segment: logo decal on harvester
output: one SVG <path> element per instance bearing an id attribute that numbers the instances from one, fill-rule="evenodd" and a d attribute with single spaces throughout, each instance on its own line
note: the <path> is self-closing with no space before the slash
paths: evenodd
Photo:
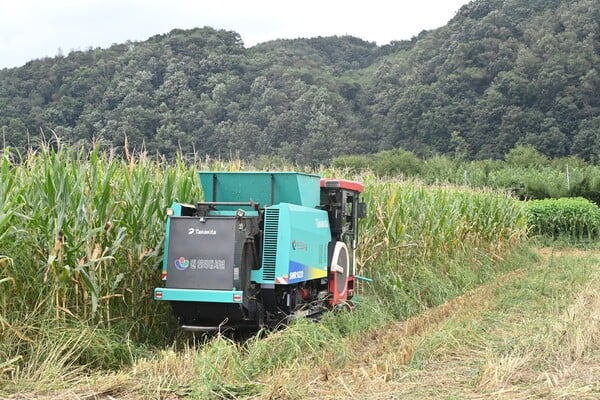
<path id="1" fill-rule="evenodd" d="M 293 241 L 292 242 L 292 249 L 295 250 L 307 250 L 308 245 L 307 244 L 307 243 L 295 240 Z"/>
<path id="2" fill-rule="evenodd" d="M 302 279 L 304 276 L 304 271 L 302 270 L 298 271 L 291 271 L 289 274 L 289 279 L 290 281 L 298 279 Z"/>
<path id="3" fill-rule="evenodd" d="M 174 264 L 177 269 L 181 271 L 185 270 L 189 267 L 190 263 L 188 259 L 187 261 L 184 257 L 179 257 L 181 258 L 175 259 Z"/>
<path id="4" fill-rule="evenodd" d="M 317 217 L 315 220 L 316 227 L 319 228 L 329 228 L 329 221 L 327 220 L 319 220 Z"/>
<path id="5" fill-rule="evenodd" d="M 188 235 L 216 235 L 217 233 L 217 231 L 213 229 L 209 229 L 207 230 L 195 228 L 191 227 L 193 228 L 188 228 Z"/>

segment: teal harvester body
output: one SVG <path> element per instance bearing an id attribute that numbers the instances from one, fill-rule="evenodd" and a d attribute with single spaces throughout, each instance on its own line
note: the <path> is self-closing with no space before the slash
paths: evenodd
<path id="1" fill-rule="evenodd" d="M 290 172 L 198 172 L 204 195 L 204 201 L 193 205 L 175 202 L 167 211 L 162 277 L 165 286 L 154 290 L 154 300 L 170 302 L 183 327 L 192 330 L 210 330 L 224 327 L 243 328 L 259 327 L 279 321 L 301 309 L 307 314 L 320 312 L 327 303 L 321 301 L 330 295 L 331 264 L 335 245 L 342 237 L 331 233 L 335 231 L 329 223 L 337 221 L 331 207 L 324 205 L 322 181 L 318 175 Z M 351 267 L 352 256 L 346 248 L 347 268 L 342 278 L 352 286 Z M 349 197 L 351 202 L 358 202 L 359 190 L 344 190 L 355 194 Z M 341 188 L 329 188 L 337 193 Z"/>

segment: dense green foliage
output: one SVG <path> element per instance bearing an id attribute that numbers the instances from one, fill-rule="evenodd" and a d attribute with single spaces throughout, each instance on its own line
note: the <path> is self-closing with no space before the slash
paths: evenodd
<path id="1" fill-rule="evenodd" d="M 500 158 L 517 144 L 531 144 L 548 157 L 556 157 L 574 154 L 590 160 L 598 154 L 598 98 L 595 94 L 600 88 L 600 76 L 597 69 L 600 45 L 600 4 L 593 0 L 574 1 L 540 0 L 488 0 L 472 2 L 463 7 L 447 25 L 421 38 L 405 56 L 397 54 L 379 67 L 379 79 L 371 111 L 378 131 L 390 145 L 426 154 L 430 152 L 466 154 L 479 158 Z"/>
<path id="2" fill-rule="evenodd" d="M 600 208 L 595 204 L 583 198 L 563 198 L 557 199 L 534 200 L 527 203 L 526 209 L 527 219 L 533 234 L 549 236 L 554 238 L 563 237 L 570 237 L 574 239 L 597 239 L 600 235 Z"/>
<path id="3" fill-rule="evenodd" d="M 185 153 L 253 159 L 261 155 L 277 156 L 303 164 L 316 164 L 343 154 L 361 154 L 402 148 L 420 156 L 441 154 L 472 158 L 501 158 L 517 144 L 530 144 L 548 157 L 575 155 L 595 162 L 600 150 L 600 74 L 600 3 L 594 0 L 476 0 L 462 7 L 446 26 L 405 41 L 379 46 L 350 36 L 274 41 L 244 49 L 241 37 L 234 32 L 211 29 L 177 30 L 140 42 L 120 44 L 108 48 L 70 52 L 68 56 L 35 60 L 19 68 L 0 70 L 0 125 L 3 144 L 14 147 L 37 146 L 42 133 L 48 139 L 56 135 L 67 142 L 103 140 L 119 148 L 127 137 L 132 146 L 172 156 L 179 149 Z"/>
<path id="4" fill-rule="evenodd" d="M 435 156 L 424 160 L 410 152 L 403 150 L 385 151 L 370 155 L 339 156 L 334 158 L 331 163 L 334 167 L 358 173 L 362 171 L 372 171 L 381 176 L 396 176 L 415 177 L 426 183 L 446 183 L 483 188 L 487 187 L 508 190 L 523 199 L 536 199 L 570 197 L 583 197 L 600 204 L 600 167 L 589 163 L 577 157 L 566 157 L 549 159 L 529 145 L 523 146 L 519 145 L 508 152 L 503 160 L 480 160 L 468 161 L 459 157 Z"/>

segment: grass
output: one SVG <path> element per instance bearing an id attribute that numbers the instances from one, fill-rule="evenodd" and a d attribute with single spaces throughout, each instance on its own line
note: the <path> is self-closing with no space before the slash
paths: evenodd
<path id="1" fill-rule="evenodd" d="M 360 390 L 373 390 L 370 382 L 392 382 L 405 374 L 403 367 L 414 359 L 420 343 L 417 339 L 437 323 L 446 319 L 458 310 L 474 307 L 479 298 L 467 295 L 402 322 L 395 321 L 383 304 L 368 298 L 352 313 L 329 314 L 319 323 L 301 320 L 284 330 L 253 338 L 244 343 L 218 337 L 198 347 L 183 344 L 155 352 L 150 356 L 136 358 L 131 366 L 112 373 L 87 371 L 80 376 L 78 382 L 68 383 L 72 396 L 100 396 L 105 393 L 118 398 L 178 398 L 185 395 L 194 398 L 335 398 L 339 396 L 351 398 L 352 393 L 363 399 Z M 56 386 L 44 387 L 27 381 L 22 387 L 29 387 L 33 396 L 53 398 L 64 396 L 66 389 L 59 390 Z M 527 251 L 512 255 L 498 271 L 496 276 L 503 276 L 503 272 L 532 260 Z M 16 386 L 6 388 L 9 394 Z"/>
<path id="2" fill-rule="evenodd" d="M 0 394 L 18 391 L 25 387 L 34 391 L 22 393 L 20 398 L 169 398 L 212 398 L 259 399 L 348 398 L 375 399 L 395 397 L 413 399 L 444 398 L 448 399 L 479 398 L 596 398 L 600 392 L 598 381 L 600 370 L 600 295 L 597 289 L 600 282 L 600 257 L 595 250 L 563 249 L 542 249 L 537 257 L 526 249 L 513 254 L 490 271 L 485 284 L 447 302 L 401 321 L 394 321 L 386 311 L 386 305 L 369 298 L 352 314 L 329 315 L 319 324 L 302 320 L 287 329 L 241 343 L 220 336 L 199 347 L 184 344 L 154 352 L 151 356 L 135 357 L 131 366 L 111 373 L 84 371 L 57 355 L 50 358 L 64 380 L 40 376 L 40 382 L 15 381 Z"/>
<path id="3" fill-rule="evenodd" d="M 416 344 L 413 355 L 407 358 L 405 349 L 392 351 L 399 346 L 387 346 L 391 353 L 401 356 L 385 387 L 386 393 L 402 398 L 504 398 L 508 399 L 531 398 L 566 398 L 591 399 L 600 396 L 600 334 L 600 315 L 598 309 L 600 302 L 600 259 L 597 252 L 570 251 L 554 254 L 544 249 L 542 262 L 510 274 L 495 284 L 482 287 L 452 303 L 452 312 L 440 320 L 427 318 L 427 329 L 407 334 L 402 340 Z M 416 318 L 422 321 L 429 313 Z"/>
<path id="4" fill-rule="evenodd" d="M 600 272 L 597 254 L 560 254 L 552 261 L 545 256 L 536 264 L 526 257 L 526 267 L 503 275 L 493 283 L 476 289 L 441 306 L 402 322 L 389 324 L 366 335 L 351 338 L 347 343 L 353 355 L 345 368 L 311 368 L 312 363 L 300 363 L 275 375 L 279 380 L 294 373 L 295 378 L 279 384 L 288 393 L 296 393 L 298 398 L 389 398 L 393 397 L 418 399 L 437 398 L 590 398 L 597 398 L 599 393 L 600 351 L 598 307 L 600 296 L 597 290 Z"/>
<path id="5" fill-rule="evenodd" d="M 600 253 L 593 251 L 572 250 L 554 254 L 543 248 L 537 259 L 526 252 L 510 261 L 523 267 L 501 275 L 494 280 L 446 303 L 403 321 L 393 321 L 360 334 L 345 337 L 342 363 L 323 357 L 321 361 L 306 357 L 251 378 L 263 390 L 259 393 L 243 394 L 238 398 L 324 398 L 388 399 L 393 398 L 421 399 L 440 398 L 447 399 L 496 398 L 500 399 L 559 398 L 594 399 L 600 395 L 600 317 L 599 313 Z"/>

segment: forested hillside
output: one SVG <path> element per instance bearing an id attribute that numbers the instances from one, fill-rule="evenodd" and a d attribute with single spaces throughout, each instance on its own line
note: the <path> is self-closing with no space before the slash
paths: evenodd
<path id="1" fill-rule="evenodd" d="M 380 46 L 350 36 L 272 41 L 246 49 L 238 33 L 210 28 L 173 31 L 144 41 L 113 45 L 109 48 L 70 52 L 67 56 L 34 60 L 22 67 L 0 70 L 0 121 L 2 145 L 16 147 L 35 146 L 42 136 L 75 143 L 97 140 L 119 147 L 127 140 L 130 147 L 171 155 L 179 150 L 204 155 L 250 159 L 263 155 L 284 157 L 290 161 L 309 164 L 323 162 L 342 154 L 368 153 L 401 147 L 418 155 L 450 154 L 468 158 L 500 158 L 517 144 L 531 144 L 548 157 L 576 155 L 595 162 L 600 152 L 600 31 L 600 2 L 593 0 L 475 0 L 460 9 L 447 26 L 420 34 L 411 40 Z"/>

